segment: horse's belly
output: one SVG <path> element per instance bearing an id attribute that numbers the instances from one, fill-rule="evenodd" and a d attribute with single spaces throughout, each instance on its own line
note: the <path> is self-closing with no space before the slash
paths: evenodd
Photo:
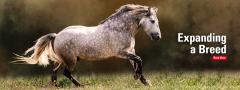
<path id="1" fill-rule="evenodd" d="M 114 52 L 108 51 L 107 50 L 101 51 L 103 50 L 99 51 L 94 49 L 88 48 L 89 49 L 82 50 L 78 53 L 80 54 L 78 55 L 81 60 L 89 60 L 96 61 L 105 59 L 111 57 L 115 56 Z"/>
<path id="2" fill-rule="evenodd" d="M 83 55 L 79 55 L 79 57 L 81 60 L 85 60 L 90 61 L 88 60 L 93 61 L 98 61 L 103 60 L 110 57 L 113 57 L 113 55 L 97 55 L 89 54 L 85 54 Z"/>

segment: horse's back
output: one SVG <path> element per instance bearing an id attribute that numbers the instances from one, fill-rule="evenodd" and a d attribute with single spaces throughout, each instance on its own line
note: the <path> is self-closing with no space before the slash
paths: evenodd
<path id="1" fill-rule="evenodd" d="M 110 47 L 109 49 L 108 41 L 105 39 L 108 39 L 106 33 L 99 31 L 97 27 L 76 26 L 70 26 L 68 27 L 67 27 L 57 34 L 57 35 L 54 42 L 54 48 L 57 54 L 62 55 L 62 57 L 75 57 L 80 56 L 81 59 L 92 59 L 103 58 L 111 56 L 112 53 Z"/>
<path id="2" fill-rule="evenodd" d="M 80 25 L 76 26 L 69 26 L 64 29 L 60 32 L 59 31 L 59 35 L 63 33 L 79 34 L 90 34 L 94 32 L 95 32 L 97 27 L 95 26 L 89 27 L 85 26 L 81 26 Z"/>
<path id="3" fill-rule="evenodd" d="M 55 40 L 58 41 L 60 41 L 62 44 L 62 42 L 70 40 L 77 37 L 79 38 L 80 37 L 84 37 L 89 36 L 95 32 L 96 31 L 96 27 L 92 27 L 80 26 L 69 26 L 67 27 L 58 33 Z"/>

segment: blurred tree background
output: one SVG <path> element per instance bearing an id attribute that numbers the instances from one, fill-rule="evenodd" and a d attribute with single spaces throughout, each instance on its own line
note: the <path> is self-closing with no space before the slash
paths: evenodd
<path id="1" fill-rule="evenodd" d="M 213 69 L 239 69 L 240 65 L 240 60 L 236 57 L 240 55 L 240 42 L 236 41 L 240 39 L 240 0 L 0 0 L 0 71 L 1 75 L 7 75 L 8 73 L 21 74 L 28 74 L 43 73 L 38 71 L 47 69 L 34 65 L 18 65 L 9 63 L 14 57 L 13 53 L 22 54 L 25 50 L 33 45 L 35 40 L 41 36 L 53 32 L 57 33 L 65 27 L 72 25 L 80 25 L 93 26 L 98 24 L 102 20 L 106 18 L 110 15 L 115 12 L 116 9 L 125 4 L 139 4 L 143 5 L 154 6 L 158 8 L 158 17 L 162 35 L 162 39 L 158 42 L 152 42 L 141 30 L 136 37 L 136 53 L 141 56 L 144 61 L 144 70 L 177 70 L 182 69 L 186 70 Z M 228 62 L 215 62 L 211 61 L 211 55 L 191 55 L 189 52 L 190 45 L 177 43 L 177 32 L 181 32 L 189 34 L 208 34 L 211 32 L 227 35 L 227 50 Z M 94 62 L 80 61 L 77 66 L 76 71 L 81 72 L 105 72 L 118 71 L 131 70 L 129 62 L 125 60 L 121 60 L 114 58 L 110 59 L 110 60 L 98 62 Z"/>

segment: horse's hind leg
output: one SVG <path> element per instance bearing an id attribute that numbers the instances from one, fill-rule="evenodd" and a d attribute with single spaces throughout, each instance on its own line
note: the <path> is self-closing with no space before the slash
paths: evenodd
<path id="1" fill-rule="evenodd" d="M 77 62 L 77 58 L 73 58 L 75 59 L 71 58 L 73 59 L 68 58 L 70 59 L 65 59 L 68 61 L 65 61 L 65 67 L 63 72 L 64 76 L 65 76 L 69 79 L 77 86 L 85 86 L 81 84 L 75 79 L 73 77 L 71 74 L 71 73 L 73 70 Z"/>
<path id="2" fill-rule="evenodd" d="M 53 70 L 51 78 L 52 82 L 52 83 L 54 86 L 58 86 L 57 81 L 57 70 L 58 72 L 60 65 L 59 67 L 60 63 L 54 62 L 53 66 Z"/>
<path id="3" fill-rule="evenodd" d="M 64 70 L 63 74 L 69 79 L 77 86 L 85 86 L 81 84 L 77 81 L 77 80 L 73 78 L 71 74 L 71 70 L 70 70 L 66 67 Z"/>

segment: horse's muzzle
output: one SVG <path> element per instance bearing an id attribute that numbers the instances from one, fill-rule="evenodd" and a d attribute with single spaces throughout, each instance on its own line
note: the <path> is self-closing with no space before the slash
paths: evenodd
<path id="1" fill-rule="evenodd" d="M 156 41 L 159 40 L 160 40 L 161 37 L 160 37 L 159 33 L 151 33 L 151 35 L 152 39 Z"/>

